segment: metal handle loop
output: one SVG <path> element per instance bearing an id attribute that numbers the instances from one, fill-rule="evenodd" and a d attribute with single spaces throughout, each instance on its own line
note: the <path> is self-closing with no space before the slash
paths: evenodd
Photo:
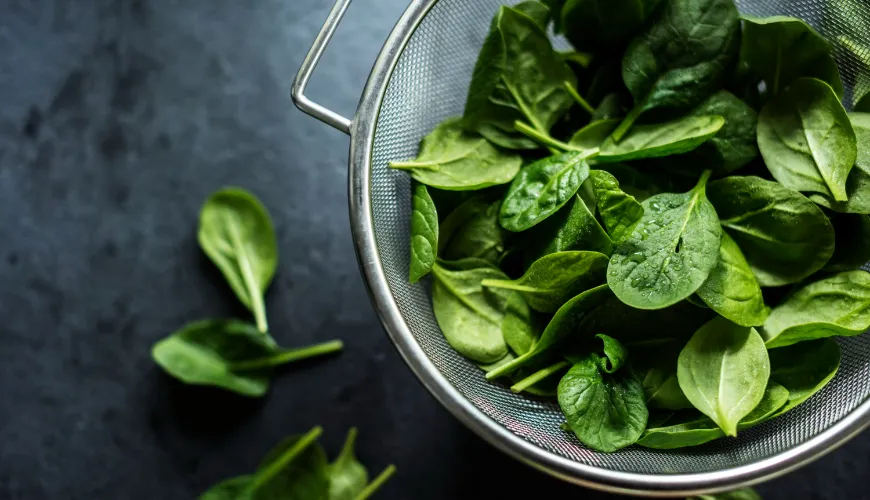
<path id="1" fill-rule="evenodd" d="M 308 99 L 304 94 L 305 89 L 312 74 L 349 5 L 351 0 L 337 0 L 330 12 L 323 26 L 315 39 L 298 72 L 292 85 L 291 94 L 294 103 L 300 110 L 321 121 L 349 135 L 351 127 L 351 120 Z"/>

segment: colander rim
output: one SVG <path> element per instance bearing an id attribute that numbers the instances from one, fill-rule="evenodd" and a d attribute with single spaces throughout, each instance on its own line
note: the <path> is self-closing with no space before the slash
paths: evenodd
<path id="1" fill-rule="evenodd" d="M 348 186 L 350 221 L 355 250 L 368 292 L 381 322 L 398 352 L 427 390 L 464 425 L 495 447 L 520 461 L 561 479 L 583 486 L 609 492 L 657 497 L 708 494 L 759 483 L 783 475 L 817 459 L 841 445 L 870 425 L 870 397 L 835 424 L 806 442 L 777 454 L 742 466 L 710 472 L 666 475 L 607 470 L 572 461 L 537 446 L 512 433 L 482 412 L 448 382 L 426 355 L 405 322 L 392 295 L 376 244 L 370 190 L 372 157 L 376 124 L 390 78 L 399 58 L 411 37 L 425 16 L 438 0 L 412 0 L 394 27 L 380 51 L 366 84 L 351 125 Z"/>

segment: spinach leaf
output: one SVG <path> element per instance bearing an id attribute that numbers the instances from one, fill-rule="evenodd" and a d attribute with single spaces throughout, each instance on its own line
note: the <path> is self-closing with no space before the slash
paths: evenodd
<path id="1" fill-rule="evenodd" d="M 603 162 L 618 162 L 675 155 L 692 151 L 715 136 L 725 124 L 725 119 L 721 116 L 688 116 L 676 120 L 664 123 L 639 125 L 634 126 L 629 133 L 618 142 L 612 136 L 601 144 L 597 160 Z"/>
<path id="2" fill-rule="evenodd" d="M 530 350 L 509 363 L 487 373 L 485 377 L 489 380 L 512 373 L 520 368 L 533 365 L 551 358 L 570 336 L 577 331 L 577 327 L 588 312 L 596 307 L 612 295 L 607 285 L 602 285 L 577 295 L 561 307 L 552 318 L 539 339 Z"/>
<path id="3" fill-rule="evenodd" d="M 577 361 L 559 383 L 557 396 L 559 405 L 566 418 L 570 428 L 584 445 L 601 452 L 612 452 L 630 445 L 637 441 L 645 429 L 648 418 L 648 411 L 644 403 L 643 388 L 634 373 L 629 369 L 622 369 L 615 373 L 607 373 L 602 370 L 599 355 L 591 354 L 585 358 Z"/>
<path id="4" fill-rule="evenodd" d="M 198 241 L 204 252 L 220 270 L 241 302 L 254 314 L 258 328 L 262 333 L 268 330 L 263 296 L 275 273 L 278 257 L 275 233 L 268 212 L 259 200 L 248 192 L 240 188 L 224 188 L 210 196 L 201 209 L 198 233 Z"/>
<path id="5" fill-rule="evenodd" d="M 549 254 L 534 262 L 522 277 L 516 280 L 502 280 L 488 279 L 481 282 L 484 287 L 508 289 L 518 291 L 533 309 L 543 312 L 555 312 L 566 302 L 581 292 L 587 290 L 604 282 L 606 268 L 609 261 L 607 256 L 598 252 L 576 251 L 569 251 Z"/>
<path id="6" fill-rule="evenodd" d="M 492 363 L 504 357 L 508 351 L 502 333 L 501 328 L 508 297 L 513 292 L 496 289 L 490 290 L 482 287 L 481 282 L 485 279 L 502 279 L 507 278 L 500 270 L 478 259 L 467 259 L 453 262 L 438 261 L 432 269 L 433 277 L 432 301 L 434 315 L 448 343 L 459 353 L 474 361 L 481 363 Z"/>
<path id="7" fill-rule="evenodd" d="M 516 131 L 514 124 L 517 120 L 527 122 L 539 132 L 546 134 L 564 112 L 572 106 L 573 100 L 564 87 L 566 81 L 576 86 L 576 79 L 570 68 L 553 49 L 546 31 L 532 18 L 516 8 L 502 6 L 494 18 L 473 72 L 463 118 L 465 124 L 499 146 L 515 149 L 536 149 L 537 144 Z"/>
<path id="8" fill-rule="evenodd" d="M 499 215 L 499 221 L 506 230 L 517 232 L 527 230 L 553 214 L 569 201 L 589 175 L 589 168 L 582 154 L 575 152 L 570 152 L 542 159 L 524 168 L 512 183 L 503 201 Z"/>
<path id="9" fill-rule="evenodd" d="M 217 386 L 249 397 L 259 397 L 265 394 L 269 386 L 271 368 L 302 359 L 336 352 L 342 349 L 342 341 L 333 341 L 295 349 L 282 349 L 268 336 L 258 331 L 253 325 L 237 320 L 203 320 L 190 323 L 168 337 L 155 343 L 152 349 L 152 359 L 170 375 L 187 384 Z"/>
<path id="10" fill-rule="evenodd" d="M 642 375 L 641 379 L 647 407 L 671 410 L 689 409 L 693 407 L 680 388 L 677 377 L 677 362 L 683 343 L 676 341 L 668 341 L 659 346 L 643 348 L 644 356 L 637 359 L 634 363 L 638 372 Z"/>
<path id="11" fill-rule="evenodd" d="M 771 368 L 771 380 L 780 384 L 788 390 L 788 400 L 771 418 L 781 415 L 799 405 L 818 392 L 834 378 L 839 367 L 841 356 L 839 345 L 832 339 L 828 338 L 807 341 L 781 348 L 771 349 L 769 353 Z"/>
<path id="12" fill-rule="evenodd" d="M 834 233 L 832 225 L 821 209 L 800 194 L 779 184 L 756 177 L 731 176 L 710 183 L 707 193 L 719 216 L 722 228 L 733 238 L 746 258 L 760 286 L 779 286 L 797 282 L 821 269 L 832 256 L 834 249 Z"/>
<path id="13" fill-rule="evenodd" d="M 514 293 L 508 296 L 504 318 L 502 322 L 502 333 L 507 346 L 517 355 L 523 355 L 529 351 L 541 336 L 541 331 L 522 295 Z"/>
<path id="14" fill-rule="evenodd" d="M 758 116 L 755 110 L 726 90 L 721 90 L 711 96 L 690 112 L 688 116 L 700 116 L 719 115 L 725 119 L 725 125 L 710 140 L 702 144 L 698 148 L 675 159 L 688 166 L 703 165 L 707 168 L 712 168 L 717 174 L 726 174 L 746 166 L 759 155 L 757 144 L 756 131 Z"/>
<path id="15" fill-rule="evenodd" d="M 718 262 L 703 285 L 698 289 L 697 294 L 710 308 L 731 321 L 742 326 L 759 326 L 764 323 L 769 313 L 769 309 L 764 303 L 761 289 L 746 259 L 738 246 L 727 232 L 723 232 L 720 245 Z"/>
<path id="16" fill-rule="evenodd" d="M 753 489 L 748 487 L 731 491 L 715 494 L 702 495 L 691 497 L 686 500 L 763 500 L 760 494 Z"/>
<path id="17" fill-rule="evenodd" d="M 781 185 L 799 191 L 806 191 L 832 196 L 835 201 L 848 201 L 848 196 L 846 188 L 847 178 L 857 158 L 856 135 L 848 116 L 839 99 L 830 86 L 820 80 L 809 78 L 798 78 L 788 88 L 766 104 L 759 116 L 757 132 L 758 145 L 768 169 Z"/>
<path id="18" fill-rule="evenodd" d="M 544 2 L 533 0 L 529 0 L 512 6 L 513 9 L 524 14 L 533 20 L 542 29 L 546 31 L 549 23 L 550 13 L 550 7 Z"/>
<path id="19" fill-rule="evenodd" d="M 679 357 L 677 370 L 680 387 L 691 403 L 700 411 L 712 419 L 727 435 L 736 436 L 738 423 L 756 407 L 763 397 L 770 373 L 770 364 L 763 340 L 755 329 L 734 324 L 718 316 L 700 328 L 685 346 Z"/>
<path id="20" fill-rule="evenodd" d="M 465 130 L 460 118 L 454 117 L 444 121 L 422 140 L 418 157 L 412 161 L 390 162 L 390 168 L 408 171 L 414 179 L 423 184 L 445 190 L 474 190 L 510 182 L 520 170 L 522 159 L 519 155 L 501 150 L 483 137 Z"/>
<path id="21" fill-rule="evenodd" d="M 832 56 L 832 46 L 819 34 L 803 21 L 796 18 L 781 16 L 762 18 L 745 15 L 740 59 L 747 64 L 750 70 L 761 76 L 772 94 L 776 95 L 799 77 L 812 77 L 827 82 L 841 99 L 843 95 L 843 87 L 837 66 Z"/>
<path id="22" fill-rule="evenodd" d="M 575 195 L 565 206 L 531 230 L 528 239 L 528 259 L 530 263 L 546 255 L 556 252 L 575 250 L 588 250 L 610 255 L 613 250 L 613 243 L 606 231 L 602 227 L 592 212 L 596 207 L 589 208 L 580 196 Z"/>
<path id="23" fill-rule="evenodd" d="M 644 351 L 674 342 L 681 348 L 685 343 L 699 328 L 713 317 L 713 313 L 708 309 L 702 309 L 683 301 L 667 308 L 655 310 L 637 309 L 625 304 L 611 293 L 584 316 L 578 331 L 589 332 L 602 332 L 619 340 L 632 350 L 638 349 Z"/>
<path id="24" fill-rule="evenodd" d="M 332 463 L 328 465 L 326 470 L 329 481 L 328 492 L 328 500 L 354 500 L 359 493 L 365 488 L 369 480 L 368 470 L 358 460 L 355 455 L 355 443 L 358 432 L 356 428 L 350 428 L 345 443 L 337 458 Z"/>
<path id="25" fill-rule="evenodd" d="M 811 200 L 827 208 L 840 212 L 866 214 L 870 213 L 870 113 L 849 113 L 849 118 L 857 138 L 857 159 L 846 180 L 847 201 L 835 201 L 827 194 L 812 193 L 808 195 Z"/>
<path id="26" fill-rule="evenodd" d="M 836 272 L 853 270 L 870 261 L 870 217 L 862 214 L 841 214 L 830 218 L 835 231 L 835 247 L 834 254 L 822 270 L 826 272 Z"/>
<path id="27" fill-rule="evenodd" d="M 598 211 L 609 236 L 614 243 L 619 244 L 629 236 L 640 221 L 644 213 L 642 205 L 632 196 L 620 189 L 620 184 L 616 177 L 609 173 L 601 170 L 590 170 L 590 178 L 596 201 Z"/>
<path id="28" fill-rule="evenodd" d="M 683 300 L 694 293 L 704 282 L 717 263 L 720 243 L 720 229 L 716 212 L 705 196 L 705 186 L 711 172 L 705 171 L 698 183 L 691 191 L 681 194 L 664 193 L 652 197 L 643 202 L 644 214 L 640 223 L 628 239 L 616 249 L 611 259 L 607 275 L 607 281 L 616 296 L 628 305 L 642 309 L 656 309 L 663 308 Z"/>
<path id="29" fill-rule="evenodd" d="M 634 36 L 650 17 L 661 0 L 565 0 L 561 9 L 559 20 L 558 25 L 573 45 L 579 49 L 597 53 L 621 50 L 625 43 Z"/>
<path id="30" fill-rule="evenodd" d="M 626 364 L 628 357 L 628 352 L 622 344 L 614 338 L 604 334 L 597 334 L 596 338 L 600 339 L 603 343 L 603 349 L 604 356 L 599 358 L 599 368 L 606 373 L 611 374 L 615 373 Z"/>
<path id="31" fill-rule="evenodd" d="M 595 165 L 595 170 L 608 172 L 618 180 L 621 189 L 633 197 L 638 201 L 642 202 L 650 197 L 660 193 L 673 191 L 677 189 L 670 180 L 666 178 L 653 176 L 647 173 L 642 172 L 631 166 L 619 163 L 611 163 L 605 164 Z"/>
<path id="32" fill-rule="evenodd" d="M 448 260 L 458 260 L 468 258 L 474 258 L 484 260 L 490 263 L 497 263 L 505 250 L 505 232 L 497 221 L 500 208 L 500 201 L 491 202 L 481 197 L 474 197 L 463 203 L 441 223 L 439 231 L 439 257 Z"/>
<path id="33" fill-rule="evenodd" d="M 641 114 L 654 110 L 683 110 L 695 107 L 720 86 L 726 69 L 736 57 L 739 46 L 740 22 L 738 12 L 732 0 L 665 0 L 664 4 L 645 31 L 631 42 L 623 58 L 623 79 L 635 101 L 635 106 L 614 134 L 614 139 L 619 142 Z"/>
<path id="34" fill-rule="evenodd" d="M 782 347 L 806 340 L 837 336 L 853 336 L 863 334 L 870 326 L 870 273 L 859 270 L 840 273 L 812 283 L 807 284 L 789 294 L 783 302 L 773 309 L 761 329 L 764 340 L 768 348 Z"/>
<path id="35" fill-rule="evenodd" d="M 593 114 L 591 115 L 591 119 L 593 122 L 600 121 L 606 121 L 613 120 L 617 122 L 621 122 L 620 118 L 623 114 L 619 94 L 615 93 L 610 93 L 603 98 Z"/>
<path id="36" fill-rule="evenodd" d="M 254 491 L 249 487 L 254 476 L 248 475 L 244 475 L 228 479 L 216 484 L 200 495 L 197 500 L 254 500 Z"/>
<path id="37" fill-rule="evenodd" d="M 425 185 L 417 183 L 413 189 L 412 207 L 409 282 L 414 283 L 430 272 L 435 261 L 438 245 L 438 231 L 439 227 L 437 210 L 431 198 Z"/>
<path id="38" fill-rule="evenodd" d="M 611 134 L 615 128 L 619 125 L 620 120 L 616 119 L 603 119 L 590 122 L 590 123 L 576 132 L 569 141 L 569 144 L 581 150 L 592 150 L 599 147 Z"/>

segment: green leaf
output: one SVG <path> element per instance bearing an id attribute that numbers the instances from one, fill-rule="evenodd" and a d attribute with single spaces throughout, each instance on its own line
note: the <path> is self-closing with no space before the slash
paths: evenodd
<path id="1" fill-rule="evenodd" d="M 560 408 L 565 415 L 570 428 L 582 443 L 596 451 L 612 452 L 635 443 L 645 429 L 648 418 L 648 411 L 644 403 L 643 389 L 639 381 L 631 370 L 621 370 L 614 374 L 602 373 L 599 356 L 592 354 L 575 363 L 558 384 L 558 400 Z"/>
<path id="2" fill-rule="evenodd" d="M 789 391 L 788 401 L 771 418 L 784 414 L 802 403 L 818 392 L 832 380 L 836 374 L 839 367 L 841 356 L 839 345 L 833 339 L 827 338 L 807 341 L 781 348 L 773 349 L 769 351 L 771 367 L 771 379 L 785 387 Z"/>
<path id="3" fill-rule="evenodd" d="M 779 184 L 756 177 L 732 176 L 709 183 L 707 194 L 719 217 L 722 228 L 731 236 L 740 248 L 761 286 L 779 286 L 797 282 L 821 269 L 832 256 L 834 249 L 834 230 L 829 220 L 819 208 L 798 192 L 784 187 Z"/>
<path id="4" fill-rule="evenodd" d="M 200 500 L 254 500 L 254 492 L 251 488 L 251 483 L 253 479 L 254 475 L 245 475 L 228 479 L 216 484 L 203 493 L 197 498 Z"/>
<path id="5" fill-rule="evenodd" d="M 718 262 L 703 285 L 697 291 L 698 296 L 712 309 L 724 317 L 741 326 L 759 326 L 764 323 L 769 313 L 769 308 L 765 305 L 761 289 L 743 253 L 727 232 L 723 232 L 720 245 Z"/>
<path id="6" fill-rule="evenodd" d="M 848 197 L 846 188 L 847 178 L 857 158 L 857 144 L 856 135 L 846 112 L 832 88 L 824 82 L 809 78 L 801 78 L 796 80 L 783 92 L 767 103 L 760 113 L 757 131 L 758 146 L 769 170 L 779 183 L 786 187 L 799 191 L 807 191 L 833 197 L 834 201 L 847 201 Z"/>
<path id="7" fill-rule="evenodd" d="M 749 487 L 716 494 L 695 496 L 686 500 L 763 500 L 760 494 L 753 489 Z"/>
<path id="8" fill-rule="evenodd" d="M 738 423 L 756 407 L 763 397 L 770 373 L 770 364 L 763 340 L 755 329 L 734 324 L 719 316 L 701 327 L 689 341 L 680 354 L 678 361 L 678 378 L 681 389 L 692 404 L 700 411 L 712 419 L 727 435 L 736 436 Z"/>
<path id="9" fill-rule="evenodd" d="M 438 254 L 440 258 L 447 260 L 459 260 L 469 258 L 481 259 L 494 264 L 498 262 L 505 250 L 505 232 L 501 227 L 498 221 L 501 201 L 491 202 L 482 197 L 473 197 L 459 206 L 441 223 L 439 231 L 439 245 Z"/>
<path id="10" fill-rule="evenodd" d="M 603 98 L 593 114 L 591 116 L 591 121 L 595 122 L 608 121 L 612 120 L 615 122 L 621 122 L 621 117 L 623 114 L 620 102 L 620 97 L 618 93 L 610 93 Z"/>
<path id="11" fill-rule="evenodd" d="M 642 309 L 660 309 L 679 302 L 691 295 L 703 284 L 717 263 L 720 240 L 720 230 L 716 213 L 705 194 L 705 184 L 711 172 L 707 171 L 691 191 L 681 194 L 665 193 L 651 197 L 643 203 L 644 213 L 640 223 L 628 239 L 615 250 L 608 269 L 607 281 L 617 297 L 628 305 Z"/>
<path id="12" fill-rule="evenodd" d="M 570 139 L 569 144 L 583 150 L 592 150 L 601 146 L 619 124 L 620 119 L 604 119 L 593 121 L 576 132 Z"/>
<path id="13" fill-rule="evenodd" d="M 863 334 L 870 326 L 870 273 L 858 270 L 840 273 L 806 285 L 793 291 L 773 310 L 761 329 L 764 340 L 768 348 L 783 347 L 802 341 L 836 336 L 853 336 Z"/>
<path id="14" fill-rule="evenodd" d="M 837 67 L 832 55 L 832 47 L 822 36 L 802 20 L 790 17 L 780 16 L 761 18 L 745 15 L 741 51 L 741 61 L 746 62 L 751 70 L 761 76 L 772 94 L 776 95 L 799 77 L 812 77 L 824 81 L 831 86 L 839 98 L 843 97 L 843 87 Z"/>
<path id="15" fill-rule="evenodd" d="M 590 170 L 590 177 L 597 204 L 598 211 L 612 241 L 617 244 L 625 240 L 633 231 L 642 218 L 644 211 L 642 205 L 632 196 L 620 189 L 620 184 L 616 177 L 609 173 L 601 170 Z"/>
<path id="16" fill-rule="evenodd" d="M 576 86 L 576 79 L 571 69 L 553 49 L 547 33 L 533 18 L 514 8 L 502 6 L 494 18 L 473 72 L 463 118 L 465 124 L 499 146 L 515 149 L 536 149 L 537 144 L 517 131 L 514 126 L 515 121 L 527 122 L 541 133 L 548 133 L 553 124 L 573 105 L 573 100 L 564 87 L 566 81 Z"/>
<path id="17" fill-rule="evenodd" d="M 512 8 L 524 14 L 535 21 L 542 29 L 546 31 L 549 22 L 550 14 L 550 7 L 541 1 L 533 0 L 529 0 L 512 6 Z"/>
<path id="18" fill-rule="evenodd" d="M 254 500 L 304 500 L 327 499 L 329 484 L 327 457 L 321 446 L 315 441 L 323 431 L 317 426 L 305 435 L 288 437 L 271 450 L 262 460 L 253 478 Z"/>
<path id="19" fill-rule="evenodd" d="M 613 252 L 613 243 L 606 231 L 602 227 L 592 212 L 580 196 L 575 195 L 568 203 L 553 215 L 536 226 L 530 231 L 527 241 L 529 257 L 527 261 L 531 262 L 551 253 L 573 250 L 582 250 L 593 251 L 608 255 Z"/>
<path id="20" fill-rule="evenodd" d="M 655 310 L 637 309 L 625 304 L 611 293 L 585 314 L 577 331 L 586 332 L 601 332 L 619 340 L 630 349 L 644 352 L 654 347 L 658 347 L 671 342 L 677 342 L 681 348 L 694 332 L 714 316 L 710 309 L 702 309 L 683 301 L 667 308 Z"/>
<path id="21" fill-rule="evenodd" d="M 258 199 L 241 188 L 225 188 L 210 196 L 201 209 L 198 233 L 198 240 L 201 248 L 220 270 L 241 302 L 254 314 L 258 328 L 262 333 L 268 330 L 263 296 L 275 273 L 278 260 L 278 252 L 275 234 L 268 212 Z"/>
<path id="22" fill-rule="evenodd" d="M 369 478 L 367 469 L 357 460 L 354 450 L 356 438 L 358 433 L 356 428 L 350 428 L 344 445 L 335 461 L 328 465 L 326 470 L 329 481 L 327 500 L 354 500 L 359 493 L 363 491 L 368 483 Z"/>
<path id="23" fill-rule="evenodd" d="M 853 270 L 870 261 L 870 217 L 862 214 L 840 214 L 830 219 L 835 231 L 835 247 L 834 254 L 823 269 L 826 272 L 836 272 Z"/>
<path id="24" fill-rule="evenodd" d="M 482 287 L 481 282 L 485 279 L 502 279 L 506 277 L 501 271 L 477 259 L 467 259 L 462 261 L 446 262 L 442 261 L 436 262 L 432 272 L 434 277 L 432 293 L 433 313 L 448 343 L 459 353 L 474 361 L 481 363 L 492 363 L 504 357 L 508 352 L 501 329 L 508 297 L 513 292 L 499 289 L 490 290 Z"/>
<path id="25" fill-rule="evenodd" d="M 510 231 L 517 232 L 527 230 L 547 218 L 568 202 L 589 175 L 589 168 L 582 154 L 575 152 L 569 152 L 540 160 L 524 168 L 512 183 L 502 203 L 499 218 L 502 227 Z"/>
<path id="26" fill-rule="evenodd" d="M 669 179 L 662 176 L 653 176 L 648 173 L 642 172 L 631 166 L 618 163 L 602 164 L 594 166 L 596 170 L 608 172 L 618 180 L 620 188 L 640 202 L 644 201 L 652 196 L 665 192 L 672 192 L 678 190 Z"/>
<path id="27" fill-rule="evenodd" d="M 565 0 L 563 4 L 559 24 L 574 47 L 598 53 L 619 50 L 635 35 L 650 17 L 655 8 L 660 4 L 661 0 Z"/>
<path id="28" fill-rule="evenodd" d="M 612 136 L 601 144 L 598 160 L 604 162 L 618 162 L 675 155 L 692 151 L 715 136 L 725 124 L 725 119 L 721 116 L 689 116 L 665 123 L 637 125 L 617 143 Z"/>
<path id="29" fill-rule="evenodd" d="M 748 164 L 759 155 L 757 144 L 756 131 L 758 117 L 755 110 L 726 90 L 721 90 L 711 96 L 690 112 L 689 116 L 700 116 L 719 115 L 725 119 L 725 124 L 712 138 L 693 151 L 674 159 L 685 164 L 687 168 L 697 169 L 698 165 L 714 169 L 715 173 L 724 174 L 732 172 Z"/>
<path id="30" fill-rule="evenodd" d="M 578 326 L 588 312 L 592 310 L 612 295 L 607 285 L 601 285 L 578 295 L 566 303 L 557 311 L 537 342 L 530 351 L 520 356 L 515 360 L 487 373 L 485 378 L 492 379 L 509 374 L 520 368 L 544 362 L 556 352 L 570 336 L 578 331 Z"/>
<path id="31" fill-rule="evenodd" d="M 840 212 L 849 213 L 870 214 L 870 113 L 849 113 L 849 118 L 856 136 L 857 144 L 857 159 L 854 166 L 849 172 L 846 182 L 847 201 L 840 202 L 833 200 L 828 194 L 810 193 L 809 198 L 816 203 L 830 209 Z"/>
<path id="32" fill-rule="evenodd" d="M 736 57 L 739 47 L 740 22 L 738 12 L 732 0 L 667 0 L 642 33 L 631 42 L 623 58 L 623 79 L 635 101 L 635 106 L 614 134 L 614 140 L 620 140 L 641 114 L 654 110 L 686 110 L 696 106 L 721 85 L 725 71 Z M 692 43 L 675 43 L 675 40 L 691 40 Z"/>
<path id="33" fill-rule="evenodd" d="M 534 262 L 522 277 L 516 280 L 483 280 L 483 287 L 500 288 L 518 291 L 525 299 L 529 306 L 541 312 L 555 312 L 566 302 L 581 292 L 605 282 L 605 271 L 609 260 L 607 256 L 596 252 L 578 251 L 569 251 L 549 254 Z"/>
<path id="34" fill-rule="evenodd" d="M 411 161 L 392 162 L 388 165 L 392 168 L 408 171 L 414 179 L 423 184 L 445 190 L 474 190 L 510 182 L 520 170 L 522 159 L 519 155 L 501 150 L 479 135 L 464 130 L 460 117 L 446 119 L 423 139 L 417 158 Z"/>
<path id="35" fill-rule="evenodd" d="M 648 347 L 641 350 L 645 355 L 639 357 L 634 364 L 641 377 L 647 407 L 671 410 L 678 410 L 694 408 L 680 389 L 677 377 L 677 359 L 685 342 L 673 341 L 668 341 L 659 346 Z"/>
<path id="36" fill-rule="evenodd" d="M 522 295 L 514 293 L 508 296 L 504 318 L 502 322 L 502 333 L 505 341 L 509 348 L 518 356 L 526 353 L 531 349 L 541 336 L 541 331 Z M 484 370 L 489 371 L 496 367 Z M 505 363 L 512 360 L 508 359 Z"/>
<path id="37" fill-rule="evenodd" d="M 411 222 L 411 235 L 409 281 L 414 283 L 430 272 L 435 261 L 438 245 L 438 231 L 439 227 L 437 210 L 431 198 L 425 185 L 420 183 L 414 185 L 413 192 Z"/>
<path id="38" fill-rule="evenodd" d="M 628 358 L 628 352 L 620 342 L 612 337 L 604 334 L 597 334 L 596 338 L 600 339 L 603 343 L 603 349 L 604 357 L 599 358 L 599 366 L 604 373 L 612 374 L 616 372 L 625 365 Z"/>

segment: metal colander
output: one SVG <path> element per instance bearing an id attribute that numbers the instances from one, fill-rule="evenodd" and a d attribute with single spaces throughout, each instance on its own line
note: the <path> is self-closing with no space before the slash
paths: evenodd
<path id="1" fill-rule="evenodd" d="M 564 419 L 555 403 L 514 394 L 503 385 L 486 381 L 482 371 L 453 350 L 445 340 L 434 318 L 427 284 L 408 284 L 411 193 L 408 175 L 387 168 L 388 161 L 415 157 L 420 139 L 443 119 L 462 113 L 472 69 L 494 13 L 504 0 L 414 0 L 399 20 L 376 60 L 353 121 L 306 99 L 303 89 L 351 0 L 338 0 L 305 60 L 293 87 L 293 98 L 299 108 L 351 136 L 349 179 L 350 215 L 358 259 L 379 317 L 403 358 L 433 395 L 465 424 L 496 447 L 529 464 L 568 481 L 610 491 L 655 496 L 687 495 L 725 490 L 766 480 L 805 464 L 850 439 L 870 423 L 870 335 L 839 339 L 843 357 L 837 376 L 823 391 L 781 418 L 742 432 L 737 439 L 721 439 L 695 448 L 661 451 L 634 446 L 608 455 L 592 451 L 558 427 Z M 870 2 L 852 2 L 860 12 L 851 12 L 852 25 L 843 25 L 825 9 L 825 3 L 839 0 L 736 0 L 741 12 L 758 16 L 789 15 L 805 19 L 833 43 L 843 33 L 863 33 L 870 47 Z M 846 87 L 846 105 L 851 108 L 852 95 L 863 95 L 870 83 L 857 77 L 863 58 L 851 55 L 837 43 L 836 55 Z"/>

